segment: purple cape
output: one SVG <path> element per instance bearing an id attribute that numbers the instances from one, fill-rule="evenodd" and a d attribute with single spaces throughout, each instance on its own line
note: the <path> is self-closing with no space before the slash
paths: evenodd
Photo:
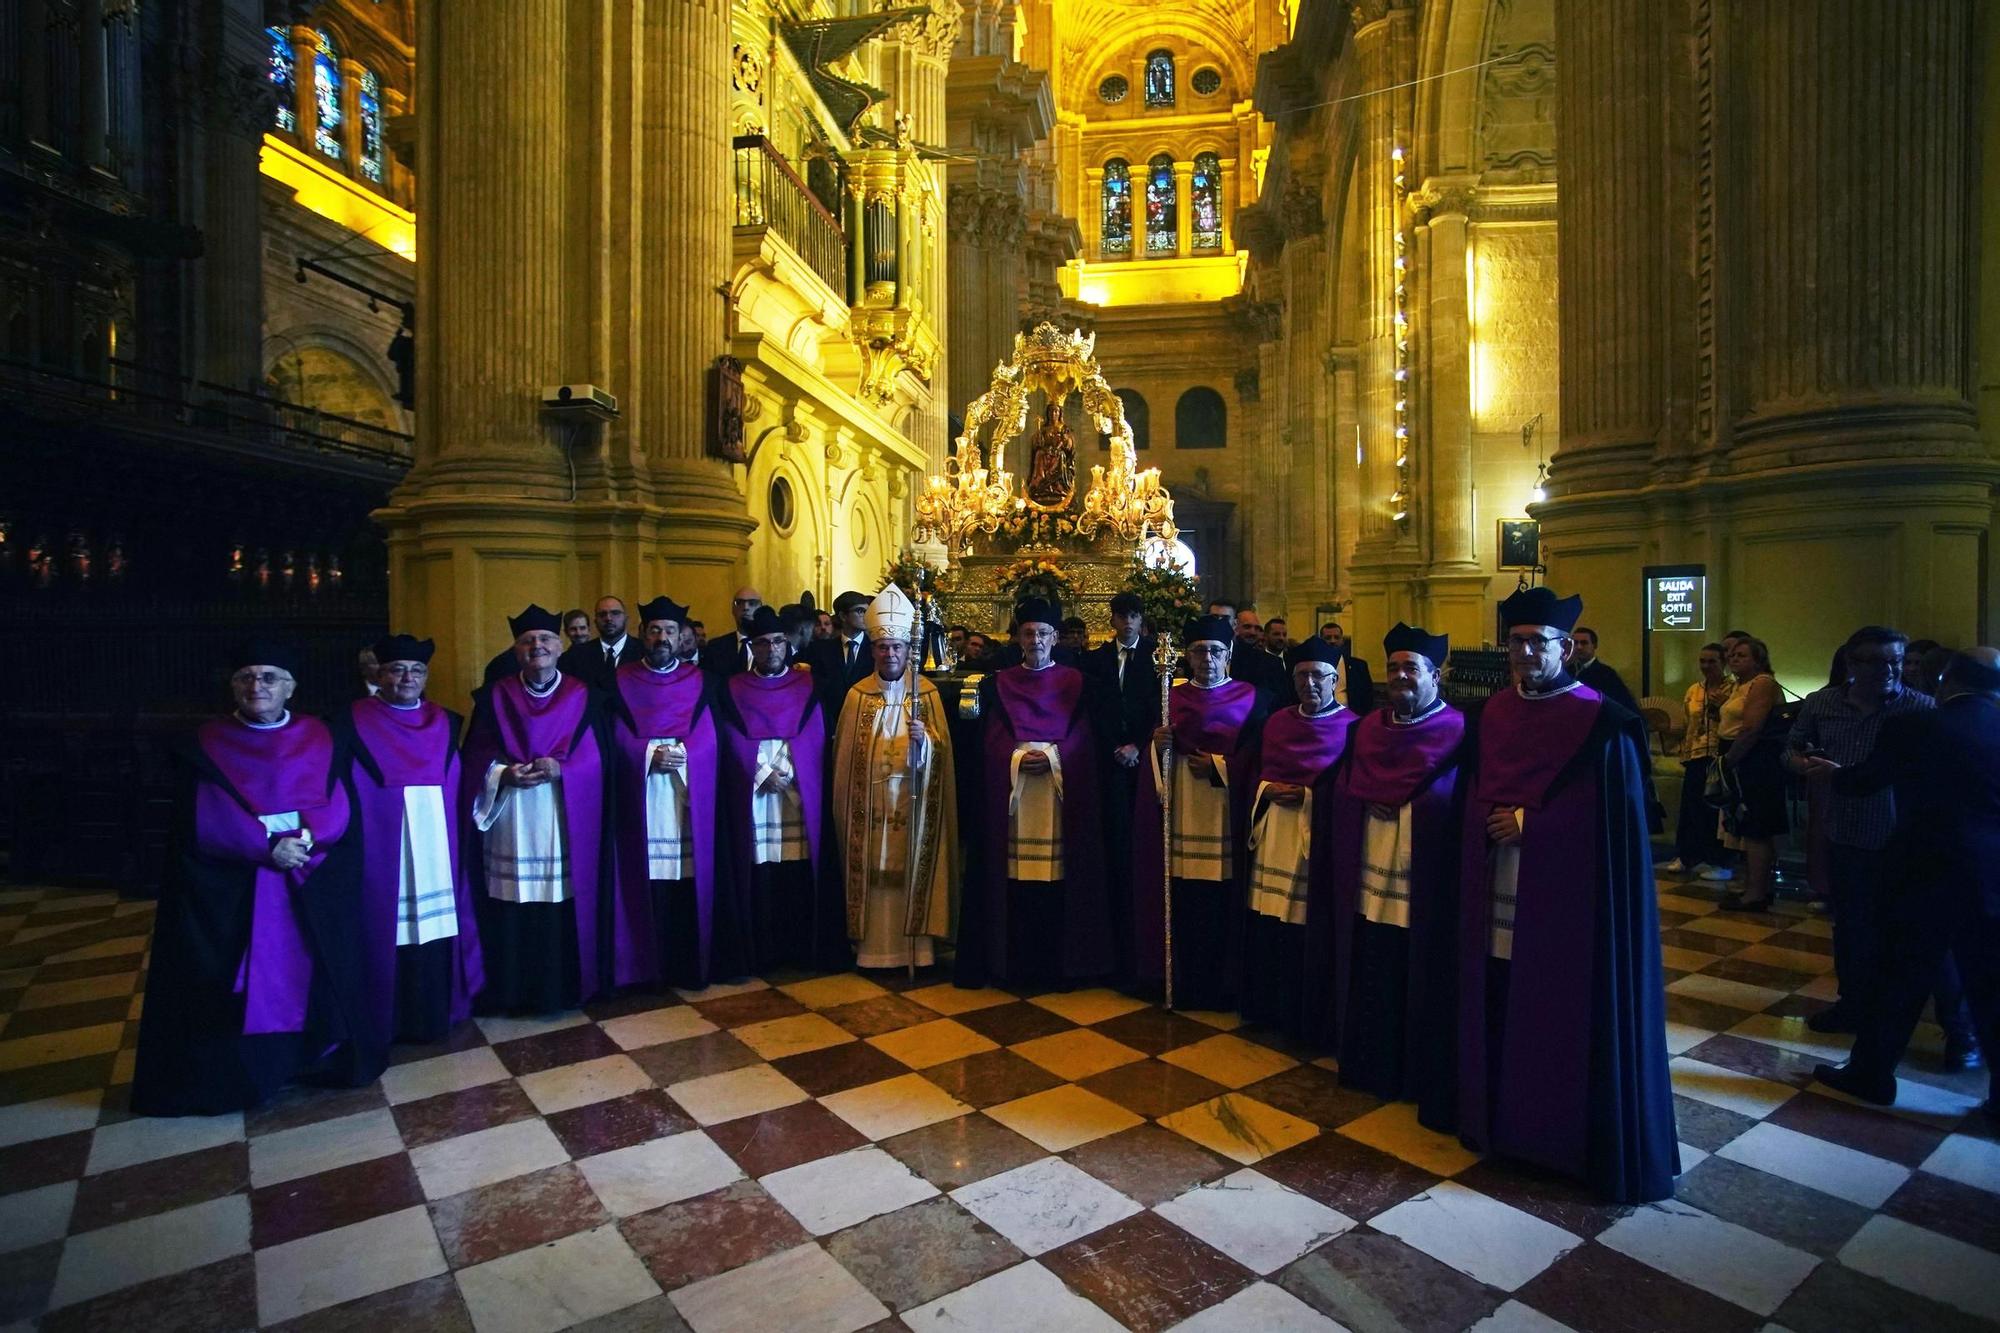
<path id="1" fill-rule="evenodd" d="M 1000 670 L 992 678 L 994 707 L 988 712 L 983 729 L 984 826 L 990 838 L 979 883 L 983 904 L 966 903 L 963 910 L 980 912 L 990 970 L 995 977 L 1009 978 L 1007 836 L 1011 790 L 1011 758 L 1018 743 L 1047 742 L 1056 744 L 1064 779 L 1061 812 L 1064 871 L 1059 890 L 1063 906 L 1062 975 L 1091 978 L 1108 973 L 1113 966 L 1108 895 L 1102 864 L 1098 755 L 1088 706 L 1086 677 L 1077 668 L 1057 664 L 1036 672 L 1019 665 Z M 975 881 L 969 875 L 966 887 L 972 891 Z"/>
<path id="2" fill-rule="evenodd" d="M 621 968 L 619 984 L 658 980 L 666 961 L 658 957 L 658 925 L 654 918 L 646 842 L 646 749 L 651 740 L 668 738 L 683 741 L 687 754 L 688 809 L 695 866 L 694 881 L 701 985 L 709 983 L 718 908 L 716 866 L 721 804 L 717 798 L 719 747 L 713 715 L 708 706 L 709 675 L 684 663 L 671 672 L 657 672 L 637 660 L 618 669 L 614 686 L 622 711 L 613 732 L 618 793 L 616 866 L 620 939 L 629 937 L 644 954 L 644 967 L 627 976 Z"/>
<path id="3" fill-rule="evenodd" d="M 523 763 L 549 756 L 560 762 L 568 888 L 576 920 L 581 995 L 586 1000 L 600 991 L 605 983 L 599 924 L 603 906 L 601 889 L 604 770 L 588 687 L 579 679 L 565 674 L 552 694 L 539 698 L 528 692 L 518 674 L 495 681 L 469 727 L 463 750 L 461 828 L 473 833 L 470 861 L 483 867 L 483 854 L 469 814 L 475 796 L 484 789 L 486 772 L 492 762 Z M 623 930 L 612 931 L 612 952 L 616 975 L 631 968 L 634 943 Z"/>
<path id="4" fill-rule="evenodd" d="M 470 1017 L 473 998 L 485 987 L 471 884 L 461 859 L 460 767 L 455 748 L 456 719 L 449 711 L 426 699 L 415 709 L 397 709 L 376 696 L 354 701 L 350 710 L 354 754 L 351 774 L 363 838 L 364 943 L 369 969 L 369 993 L 383 1031 L 389 1031 L 394 1022 L 396 938 L 404 815 L 404 788 L 435 785 L 442 789 L 458 926 L 453 945 L 450 1020 L 454 1025 Z"/>
<path id="5" fill-rule="evenodd" d="M 1210 690 L 1183 681 L 1170 687 L 1168 713 L 1177 764 L 1194 749 L 1229 756 L 1231 827 L 1240 838 L 1249 809 L 1248 785 L 1239 779 L 1254 763 L 1255 728 L 1249 725 L 1258 706 L 1258 688 L 1248 681 L 1230 680 Z M 1132 824 L 1134 968 L 1135 980 L 1158 983 L 1164 980 L 1165 913 L 1162 811 L 1151 760 L 1143 745 Z M 1234 976 L 1235 940 L 1223 942 L 1233 960 L 1228 975 Z"/>
<path id="6" fill-rule="evenodd" d="M 817 707 L 819 694 L 809 673 L 787 671 L 773 678 L 746 671 L 726 678 L 735 724 L 724 729 L 721 739 L 722 777 L 731 807 L 732 853 L 738 864 L 739 883 L 746 883 L 752 864 L 753 828 L 749 816 L 750 784 L 756 773 L 758 742 L 768 739 L 788 740 L 808 844 L 815 864 L 822 855 L 826 786 L 826 728 L 824 714 Z"/>

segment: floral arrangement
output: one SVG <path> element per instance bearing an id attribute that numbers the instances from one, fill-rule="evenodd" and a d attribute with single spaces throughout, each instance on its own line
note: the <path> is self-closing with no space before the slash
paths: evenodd
<path id="1" fill-rule="evenodd" d="M 1077 537 L 1076 519 L 1067 514 L 1046 514 L 1022 507 L 1002 519 L 995 536 L 1017 549 L 1026 549 L 1051 545 L 1057 541 Z"/>
<path id="2" fill-rule="evenodd" d="M 1144 605 L 1146 620 L 1156 633 L 1176 634 L 1187 620 L 1200 614 L 1203 608 L 1196 579 L 1175 566 L 1154 567 L 1146 563 L 1141 555 L 1136 554 L 1120 590 L 1138 595 Z"/>
<path id="3" fill-rule="evenodd" d="M 915 604 L 937 590 L 939 573 L 912 550 L 905 548 L 884 570 L 884 579 L 897 585 Z"/>
<path id="4" fill-rule="evenodd" d="M 999 589 L 1008 599 L 1016 602 L 1031 597 L 1042 597 L 1068 607 L 1075 599 L 1079 591 L 1073 577 L 1057 560 L 1046 556 L 1025 556 L 1010 563 L 999 572 Z"/>

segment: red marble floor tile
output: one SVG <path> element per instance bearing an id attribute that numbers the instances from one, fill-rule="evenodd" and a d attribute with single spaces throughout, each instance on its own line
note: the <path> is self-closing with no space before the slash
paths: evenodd
<path id="1" fill-rule="evenodd" d="M 1801 1251 L 1831 1259 L 1872 1216 L 1867 1208 L 1720 1156 L 1711 1156 L 1676 1179 L 1676 1199 Z"/>
<path id="2" fill-rule="evenodd" d="M 1750 942 L 1681 927 L 1661 930 L 1660 938 L 1663 944 L 1697 951 L 1713 955 L 1730 956 L 1748 947 Z"/>
<path id="3" fill-rule="evenodd" d="M 391 1049 L 389 1064 L 399 1065 L 474 1048 L 489 1044 L 476 1023 L 466 1022 L 455 1026 L 442 1041 L 434 1043 L 412 1044 L 399 1044 Z"/>
<path id="4" fill-rule="evenodd" d="M 1679 927 L 1689 921 L 1697 919 L 1698 914 L 1676 911 L 1660 907 L 1657 914 L 1660 927 L 1664 930 Z"/>
<path id="5" fill-rule="evenodd" d="M 892 1311 L 904 1311 L 961 1288 L 1019 1262 L 1024 1256 L 1016 1247 L 954 1201 L 940 1196 L 873 1218 L 831 1236 L 823 1244 L 828 1252 Z"/>
<path id="6" fill-rule="evenodd" d="M 1810 1082 L 1817 1058 L 1767 1043 L 1724 1034 L 1711 1038 L 1685 1052 L 1689 1058 L 1793 1087 L 1803 1087 Z"/>
<path id="7" fill-rule="evenodd" d="M 246 1253 L 182 1273 L 156 1279 L 49 1313 L 40 1324 L 45 1333 L 89 1333 L 109 1329 L 171 1330 L 175 1333 L 200 1333 L 256 1327 L 257 1315 L 254 1259 Z"/>
<path id="8" fill-rule="evenodd" d="M 1079 1146 L 1063 1155 L 1068 1161 L 1119 1192 L 1150 1208 L 1237 1169 L 1237 1165 L 1177 1134 L 1153 1124 L 1142 1124 Z"/>
<path id="9" fill-rule="evenodd" d="M 1233 1260 L 1151 1212 L 1143 1212 L 1044 1254 L 1039 1261 L 1065 1282 L 1136 1333 L 1158 1333 L 1228 1298 L 1255 1280 L 1254 1275 Z"/>
<path id="10" fill-rule="evenodd" d="M 699 1036 L 648 1047 L 628 1053 L 662 1089 L 693 1078 L 729 1071 L 760 1063 L 757 1054 L 727 1032 L 711 1032 Z"/>
<path id="11" fill-rule="evenodd" d="M 1947 1136 L 1944 1130 L 1869 1107 L 1816 1093 L 1793 1097 L 1766 1118 L 1768 1122 L 1911 1167 L 1919 1166 Z"/>
<path id="12" fill-rule="evenodd" d="M 707 1135 L 753 1179 L 863 1145 L 868 1140 L 817 1102 L 808 1101 L 737 1119 L 708 1128 Z"/>
<path id="13" fill-rule="evenodd" d="M 115 1051 L 75 1059 L 8 1070 L 0 1080 L 0 1105 L 10 1105 L 58 1096 L 68 1093 L 108 1087 L 115 1058 Z"/>
<path id="14" fill-rule="evenodd" d="M 805 1006 L 777 989 L 764 989 L 703 1001 L 698 995 L 689 1002 L 709 1021 L 724 1029 L 810 1012 Z"/>
<path id="15" fill-rule="evenodd" d="M 387 1104 L 379 1085 L 372 1084 L 366 1087 L 347 1089 L 323 1089 L 296 1085 L 282 1089 L 264 1105 L 245 1113 L 245 1135 L 252 1138 L 267 1134 L 379 1109 Z"/>
<path id="16" fill-rule="evenodd" d="M 1062 1079 L 1012 1051 L 1001 1049 L 985 1051 L 923 1070 L 925 1077 L 962 1102 L 979 1109 L 1024 1097 L 1060 1085 Z"/>
<path id="17" fill-rule="evenodd" d="M 93 1131 L 83 1130 L 74 1133 L 44 1138 L 0 1148 L 0 1196 L 81 1177 L 88 1161 Z"/>
<path id="18" fill-rule="evenodd" d="M 249 1187 L 249 1155 L 247 1143 L 236 1142 L 106 1172 L 80 1180 L 69 1225 L 70 1235 L 154 1215 L 242 1191 Z"/>
<path id="19" fill-rule="evenodd" d="M 1399 1241 L 1363 1226 L 1347 1232 L 1281 1269 L 1271 1280 L 1307 1304 L 1351 1329 L 1467 1330 L 1497 1308 L 1503 1298 L 1499 1292 Z"/>
<path id="20" fill-rule="evenodd" d="M 1787 969 L 1737 958 L 1726 958 L 1703 969 L 1704 975 L 1790 992 L 1811 982 L 1817 974 Z"/>
<path id="21" fill-rule="evenodd" d="M 1706 1152 L 1714 1152 L 1753 1126 L 1757 1121 L 1745 1115 L 1676 1093 L 1673 1097 L 1679 1141 Z"/>
<path id="22" fill-rule="evenodd" d="M 132 953 L 108 957 L 81 959 L 67 962 L 43 964 L 35 973 L 34 981 L 37 985 L 138 971 L 143 953 L 136 945 Z"/>
<path id="23" fill-rule="evenodd" d="M 852 1042 L 786 1057 L 772 1062 L 772 1067 L 790 1079 L 811 1096 L 819 1097 L 904 1075 L 910 1072 L 907 1066 L 866 1042 Z"/>
<path id="24" fill-rule="evenodd" d="M 1488 1158 L 1452 1178 L 1455 1183 L 1480 1192 L 1580 1237 L 1592 1238 L 1632 1211 L 1632 1207 L 1603 1203 L 1582 1183 L 1516 1162 Z"/>
<path id="25" fill-rule="evenodd" d="M 955 1016 L 956 1021 L 1004 1047 L 1069 1030 L 1078 1025 L 1042 1006 L 1016 1001 L 967 1012 Z"/>
<path id="26" fill-rule="evenodd" d="M 1809 1017 L 1828 1007 L 1830 1002 L 1816 999 L 1805 995 L 1793 994 L 1773 1003 L 1765 1008 L 1764 1013 L 1777 1017 Z"/>
<path id="27" fill-rule="evenodd" d="M 130 996 L 119 997 L 16 1011 L 8 1022 L 4 1035 L 7 1040 L 123 1021 L 130 1005 Z"/>
<path id="28" fill-rule="evenodd" d="M 1594 1242 L 1570 1251 L 1515 1293 L 1517 1300 L 1581 1333 L 1747 1333 L 1764 1323 L 1760 1317 L 1730 1302 Z"/>
<path id="29" fill-rule="evenodd" d="M 1771 1316 L 1770 1326 L 1808 1333 L 1989 1333 L 1996 1325 L 1912 1291 L 1892 1285 L 1836 1263 L 1822 1263 Z"/>
<path id="30" fill-rule="evenodd" d="M 1438 1178 L 1408 1163 L 1339 1134 L 1323 1134 L 1268 1157 L 1256 1165 L 1259 1172 L 1358 1221 L 1364 1220 L 1433 1186 Z"/>
<path id="31" fill-rule="evenodd" d="M 647 990 L 594 1001 L 582 1006 L 584 1013 L 596 1022 L 664 1008 L 681 1006 L 684 1002 L 671 991 L 653 991 Z"/>
<path id="32" fill-rule="evenodd" d="M 825 1017 L 858 1038 L 877 1036 L 936 1019 L 936 1012 L 898 995 L 888 994 L 829 1008 L 821 1012 Z"/>
<path id="33" fill-rule="evenodd" d="M 1042 1148 L 1021 1135 L 982 1115 L 965 1115 L 914 1130 L 884 1140 L 878 1145 L 939 1189 L 946 1192 L 1048 1156 Z"/>
<path id="34" fill-rule="evenodd" d="M 2000 1252 L 2000 1207 L 1992 1194 L 1950 1179 L 1918 1171 L 1883 1205 L 1881 1212 L 1993 1252 Z"/>
<path id="35" fill-rule="evenodd" d="M 1227 1092 L 1223 1086 L 1191 1071 L 1156 1059 L 1147 1059 L 1106 1070 L 1080 1081 L 1079 1085 L 1145 1118 L 1156 1119 Z"/>
<path id="36" fill-rule="evenodd" d="M 1342 1087 L 1335 1072 L 1307 1064 L 1302 1064 L 1243 1088 L 1244 1094 L 1273 1107 L 1327 1128 L 1336 1128 L 1383 1105 L 1380 1099 L 1370 1094 Z"/>
<path id="37" fill-rule="evenodd" d="M 1207 1039 L 1217 1034 L 1214 1028 L 1169 1010 L 1150 1006 L 1095 1025 L 1097 1032 L 1154 1057 Z"/>
<path id="38" fill-rule="evenodd" d="M 624 1219 L 619 1225 L 622 1234 L 662 1288 L 672 1290 L 805 1243 L 812 1239 L 793 1217 L 754 1181 L 745 1180 L 709 1193 Z"/>
<path id="39" fill-rule="evenodd" d="M 64 1242 L 57 1240 L 39 1245 L 0 1254 L 0 1323 L 10 1324 L 29 1321 L 42 1312 L 52 1291 Z"/>
<path id="40" fill-rule="evenodd" d="M 619 1053 L 620 1049 L 610 1037 L 594 1024 L 584 1024 L 496 1044 L 492 1049 L 509 1071 L 517 1077 Z"/>
<path id="41" fill-rule="evenodd" d="M 1752 1011 L 1676 993 L 1665 994 L 1664 1011 L 1668 1020 L 1712 1032 L 1722 1032 L 1744 1021 Z M 1777 1012 L 1775 1006 L 1766 1012 Z"/>
<path id="42" fill-rule="evenodd" d="M 660 1089 L 649 1089 L 559 1112 L 545 1118 L 573 1159 L 590 1156 L 695 1128 L 695 1122 Z"/>
<path id="43" fill-rule="evenodd" d="M 574 1163 L 564 1163 L 431 1203 L 431 1218 L 448 1263 L 455 1269 L 471 1266 L 604 1224 L 610 1217 Z"/>
<path id="44" fill-rule="evenodd" d="M 407 1154 L 398 1153 L 251 1191 L 253 1248 L 263 1249 L 422 1203 L 423 1192 Z"/>
<path id="45" fill-rule="evenodd" d="M 1786 930 L 1761 942 L 1765 945 L 1816 954 L 1826 957 L 1833 957 L 1833 941 L 1828 937 L 1791 930 Z"/>
<path id="46" fill-rule="evenodd" d="M 317 1311 L 271 1327 L 283 1333 L 404 1333 L 421 1329 L 425 1333 L 472 1333 L 473 1325 L 456 1282 L 450 1273 L 441 1275 Z"/>
<path id="47" fill-rule="evenodd" d="M 536 1108 L 514 1080 L 503 1080 L 398 1105 L 391 1110 L 406 1147 L 413 1148 L 535 1116 Z"/>

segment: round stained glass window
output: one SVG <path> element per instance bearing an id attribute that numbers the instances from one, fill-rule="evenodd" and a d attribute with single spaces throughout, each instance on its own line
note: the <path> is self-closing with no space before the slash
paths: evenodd
<path id="1" fill-rule="evenodd" d="M 1129 91 L 1129 84 L 1125 76 L 1114 74 L 1102 80 L 1098 88 L 1098 96 L 1105 104 L 1115 104 L 1124 100 Z"/>
<path id="2" fill-rule="evenodd" d="M 1192 76 L 1191 85 L 1194 92 L 1202 96 L 1211 96 L 1220 89 L 1222 81 L 1219 71 L 1212 67 L 1203 67 Z"/>

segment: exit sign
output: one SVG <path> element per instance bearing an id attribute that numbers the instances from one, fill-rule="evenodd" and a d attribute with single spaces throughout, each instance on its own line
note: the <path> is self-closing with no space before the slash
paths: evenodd
<path id="1" fill-rule="evenodd" d="M 1699 573 L 1649 577 L 1648 582 L 1649 629 L 1655 632 L 1674 631 L 1705 631 L 1706 609 L 1706 576 Z"/>

